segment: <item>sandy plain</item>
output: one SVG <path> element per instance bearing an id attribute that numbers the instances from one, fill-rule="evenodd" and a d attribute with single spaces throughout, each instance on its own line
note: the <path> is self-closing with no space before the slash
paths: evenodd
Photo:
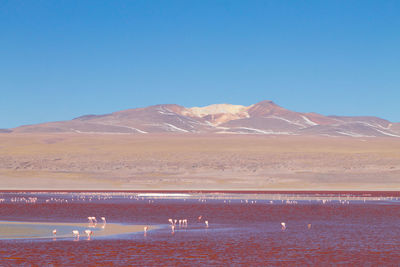
<path id="1" fill-rule="evenodd" d="M 368 138 L 240 135 L 155 134 L 147 135 L 121 134 L 53 134 L 0 134 L 0 190 L 400 190 L 400 138 Z"/>
<path id="2" fill-rule="evenodd" d="M 92 230 L 94 237 L 99 237 L 125 234 L 139 232 L 143 231 L 144 225 L 127 225 L 112 223 L 106 224 L 103 229 L 101 222 L 98 226 L 89 228 L 88 223 L 72 223 L 46 222 L 20 222 L 0 221 L 0 226 L 2 230 L 0 234 L 0 239 L 6 239 L 47 238 L 69 238 L 73 237 L 72 230 L 78 229 L 84 239 L 86 237 L 84 230 L 88 229 Z M 57 229 L 57 235 L 53 237 L 52 232 L 53 229 Z M 151 228 L 157 228 L 156 226 Z"/>

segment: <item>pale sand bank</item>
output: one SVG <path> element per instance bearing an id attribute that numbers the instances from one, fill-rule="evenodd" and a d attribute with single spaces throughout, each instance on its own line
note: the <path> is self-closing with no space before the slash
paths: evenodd
<path id="1" fill-rule="evenodd" d="M 0 239 L 29 239 L 33 238 L 37 239 L 48 238 L 54 238 L 52 232 L 55 228 L 57 232 L 56 238 L 73 238 L 72 230 L 79 230 L 81 239 L 85 239 L 87 238 L 84 231 L 88 229 L 93 231 L 92 239 L 98 237 L 102 237 L 140 232 L 144 230 L 144 225 L 129 225 L 113 223 L 107 223 L 105 226 L 101 223 L 97 224 L 96 227 L 89 227 L 89 223 L 68 223 L 46 222 L 26 222 L 4 221 L 0 221 Z M 154 226 L 149 229 L 156 229 L 156 227 Z"/>

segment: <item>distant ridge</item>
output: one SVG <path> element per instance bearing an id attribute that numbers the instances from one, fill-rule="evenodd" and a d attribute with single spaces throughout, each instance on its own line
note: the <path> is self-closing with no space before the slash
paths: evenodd
<path id="1" fill-rule="evenodd" d="M 394 123 L 377 117 L 363 116 L 358 117 L 342 116 L 326 116 L 315 113 L 304 113 L 292 111 L 279 106 L 273 102 L 267 100 L 248 106 L 225 104 L 216 104 L 203 107 L 196 107 L 188 108 L 174 104 L 155 105 L 143 108 L 130 109 L 102 115 L 84 115 L 71 120 L 21 126 L 13 129 L 0 129 L 0 133 L 59 133 L 63 132 L 86 133 L 112 133 L 135 134 L 162 133 L 179 133 L 248 134 L 273 135 L 305 135 L 367 137 L 400 137 L 400 123 Z"/>

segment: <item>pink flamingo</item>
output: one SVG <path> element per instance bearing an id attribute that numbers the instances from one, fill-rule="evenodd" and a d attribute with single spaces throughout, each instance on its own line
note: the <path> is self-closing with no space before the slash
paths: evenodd
<path id="1" fill-rule="evenodd" d="M 76 237 L 74 238 L 79 239 L 79 231 L 78 230 L 74 230 L 72 231 L 73 237 Z"/>
<path id="2" fill-rule="evenodd" d="M 93 233 L 91 230 L 86 230 L 84 231 L 88 238 L 89 241 L 91 237 L 91 236 Z"/>
<path id="3" fill-rule="evenodd" d="M 55 235 L 56 237 L 57 231 L 55 228 L 52 232 L 54 237 Z"/>
<path id="4" fill-rule="evenodd" d="M 207 220 L 205 222 L 207 229 L 209 225 L 209 224 Z"/>
<path id="5" fill-rule="evenodd" d="M 88 217 L 89 221 L 89 227 L 95 227 L 97 223 L 96 217 Z"/>
<path id="6" fill-rule="evenodd" d="M 286 230 L 286 226 L 285 222 L 281 222 L 282 229 L 281 227 L 282 231 L 284 231 Z"/>
<path id="7" fill-rule="evenodd" d="M 101 217 L 103 224 L 102 223 L 101 227 L 103 230 L 106 226 L 106 221 L 105 217 Z"/>

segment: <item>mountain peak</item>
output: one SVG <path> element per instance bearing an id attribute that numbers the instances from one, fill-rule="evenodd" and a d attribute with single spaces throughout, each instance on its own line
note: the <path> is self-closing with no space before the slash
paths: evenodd
<path id="1" fill-rule="evenodd" d="M 272 101 L 268 100 L 264 100 L 264 101 L 259 102 L 249 107 L 248 112 L 250 116 L 263 116 L 280 114 L 289 112 L 288 110 L 281 107 L 277 105 Z"/>
<path id="2" fill-rule="evenodd" d="M 269 100 L 265 100 L 249 106 L 226 104 L 215 104 L 202 107 L 192 107 L 188 108 L 174 104 L 163 104 L 140 108 L 124 110 L 102 115 L 90 115 L 82 116 L 70 121 L 62 121 L 23 126 L 9 130 L 0 129 L 0 133 L 12 132 L 19 133 L 50 133 L 71 132 L 79 134 L 96 133 L 102 134 L 107 133 L 139 134 L 176 132 L 177 133 L 214 133 L 280 135 L 312 135 L 335 136 L 368 137 L 381 136 L 400 137 L 400 123 L 394 123 L 374 117 L 365 117 L 326 116 L 314 113 L 304 113 L 292 111 L 284 108 Z"/>
<path id="3" fill-rule="evenodd" d="M 273 101 L 269 100 L 265 100 L 261 101 L 253 105 L 261 105 L 265 106 L 270 105 L 277 106 Z"/>

